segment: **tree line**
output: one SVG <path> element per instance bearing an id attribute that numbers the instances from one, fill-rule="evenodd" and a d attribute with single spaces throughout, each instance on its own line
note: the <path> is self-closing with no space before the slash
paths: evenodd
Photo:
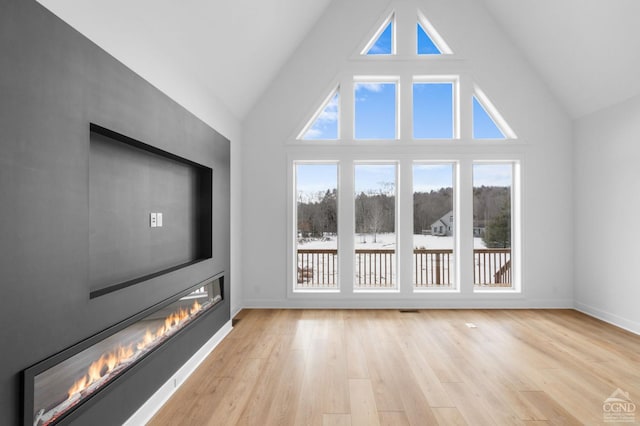
<path id="1" fill-rule="evenodd" d="M 510 187 L 481 186 L 473 189 L 473 201 L 474 228 L 483 229 L 483 238 L 487 247 L 508 247 L 511 239 Z M 327 233 L 337 233 L 337 190 L 333 189 L 321 192 L 305 200 L 300 197 L 297 204 L 298 232 L 304 237 L 321 237 Z M 362 192 L 355 197 L 355 233 L 372 233 L 375 239 L 378 233 L 395 232 L 395 196 L 385 192 Z M 413 233 L 420 234 L 424 230 L 430 230 L 430 225 L 453 210 L 453 189 L 449 187 L 425 192 L 416 192 L 413 196 Z"/>

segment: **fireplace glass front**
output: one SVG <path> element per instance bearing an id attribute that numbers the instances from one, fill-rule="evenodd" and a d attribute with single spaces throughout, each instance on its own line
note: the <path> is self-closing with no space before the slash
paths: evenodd
<path id="1" fill-rule="evenodd" d="M 209 309 L 222 301 L 222 277 L 206 281 L 174 298 L 144 312 L 100 334 L 30 368 L 25 371 L 25 417 L 31 415 L 33 422 L 25 418 L 25 424 L 32 424 L 36 426 L 55 424 L 90 398 L 94 396 L 108 384 L 150 353 Z M 73 355 L 65 357 L 70 351 Z"/>

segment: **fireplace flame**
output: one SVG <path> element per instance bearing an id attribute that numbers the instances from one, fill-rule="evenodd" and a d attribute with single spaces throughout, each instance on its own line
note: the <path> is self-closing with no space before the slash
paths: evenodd
<path id="1" fill-rule="evenodd" d="M 127 346 L 121 346 L 114 350 L 103 355 L 89 366 L 86 374 L 75 382 L 68 390 L 68 400 L 73 399 L 75 395 L 86 389 L 92 385 L 124 363 L 136 354 L 148 348 L 156 341 L 161 338 L 174 328 L 182 323 L 191 316 L 200 311 L 202 307 L 196 300 L 189 309 L 182 308 L 178 311 L 172 313 L 165 318 L 163 324 L 154 331 L 147 329 L 142 339 L 137 343 L 133 343 Z"/>

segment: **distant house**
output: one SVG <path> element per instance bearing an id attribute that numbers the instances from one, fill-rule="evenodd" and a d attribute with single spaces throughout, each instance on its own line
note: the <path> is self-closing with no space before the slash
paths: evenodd
<path id="1" fill-rule="evenodd" d="M 436 236 L 452 236 L 454 232 L 454 222 L 453 211 L 449 211 L 448 213 L 444 215 L 439 219 L 431 225 L 429 230 L 423 230 L 422 233 L 424 235 L 430 234 Z M 484 226 L 475 226 L 473 229 L 473 237 L 483 237 L 485 232 Z"/>
<path id="2" fill-rule="evenodd" d="M 435 236 L 449 236 L 453 235 L 454 224 L 453 211 L 449 211 L 448 213 L 444 215 L 430 226 L 431 230 L 431 234 Z"/>
<path id="3" fill-rule="evenodd" d="M 483 237 L 485 232 L 485 228 L 483 227 L 474 227 L 473 230 L 474 237 Z"/>

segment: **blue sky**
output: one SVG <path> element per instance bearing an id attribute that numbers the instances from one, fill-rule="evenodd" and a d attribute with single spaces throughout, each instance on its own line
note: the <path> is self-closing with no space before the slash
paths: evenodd
<path id="1" fill-rule="evenodd" d="M 354 87 L 355 104 L 354 109 L 355 139 L 379 139 L 396 140 L 396 98 L 397 84 L 393 82 L 355 82 Z M 413 87 L 413 139 L 453 139 L 453 83 L 414 82 Z M 337 90 L 324 107 L 312 125 L 302 137 L 306 140 L 335 140 L 339 138 L 338 131 L 340 95 Z M 474 95 L 472 120 L 474 139 L 505 139 L 504 135 Z"/>
<path id="2" fill-rule="evenodd" d="M 396 139 L 396 82 L 357 82 L 354 86 L 355 106 L 354 119 L 355 139 L 388 139 L 392 140 Z"/>
<path id="3" fill-rule="evenodd" d="M 393 30 L 393 21 L 390 21 L 378 38 L 366 53 L 368 55 L 389 55 L 393 53 L 393 42 L 392 38 Z M 417 53 L 420 55 L 436 55 L 441 54 L 441 52 L 428 35 L 419 23 L 416 25 L 417 35 Z"/>
<path id="4" fill-rule="evenodd" d="M 395 193 L 396 179 L 396 164 L 356 164 L 354 167 L 354 182 L 355 194 L 374 192 L 378 193 L 382 192 L 388 194 Z"/>
<path id="5" fill-rule="evenodd" d="M 340 94 L 337 90 L 322 108 L 312 125 L 302 137 L 307 140 L 338 140 L 340 107 L 354 107 L 354 139 L 372 139 L 395 140 L 397 131 L 397 81 L 356 81 L 354 85 L 354 106 L 340 105 Z M 413 139 L 452 139 L 454 135 L 454 87 L 452 82 L 413 82 Z M 303 192 L 308 197 L 337 187 L 337 164 L 298 164 L 296 174 L 297 192 Z M 381 191 L 383 182 L 396 184 L 396 164 L 378 165 L 355 164 L 355 192 Z M 453 165 L 449 164 L 418 165 L 413 166 L 414 191 L 429 191 L 452 186 Z M 509 164 L 476 164 L 474 168 L 474 185 L 511 186 L 513 167 Z M 474 95 L 473 100 L 473 134 L 475 139 L 505 139 L 503 134 Z M 393 19 L 385 27 L 366 54 L 371 55 L 391 54 L 393 49 Z M 418 22 L 416 29 L 418 54 L 437 54 L 441 53 Z"/>
<path id="6" fill-rule="evenodd" d="M 324 194 L 327 189 L 332 190 L 337 187 L 338 167 L 336 163 L 329 163 L 307 164 L 302 163 L 296 165 L 296 190 L 298 196 L 302 195 L 305 201 L 313 200 L 319 193 Z M 387 191 L 394 189 L 396 184 L 396 164 L 354 164 L 354 185 L 355 193 Z M 426 164 L 416 163 L 413 167 L 413 192 L 427 192 L 453 186 L 453 164 Z M 513 167 L 511 163 L 479 163 L 473 165 L 473 182 L 475 187 L 486 186 L 499 186 L 508 187 L 512 186 L 512 173 Z"/>
<path id="7" fill-rule="evenodd" d="M 336 90 L 302 138 L 306 140 L 339 140 L 339 124 L 340 108 L 353 108 L 354 123 L 354 139 L 362 139 L 395 140 L 399 123 L 396 121 L 405 119 L 407 112 L 403 111 L 403 116 L 397 117 L 397 97 L 398 85 L 396 81 L 377 81 L 358 81 L 354 83 L 354 105 L 339 105 L 340 93 Z M 454 135 L 454 82 L 421 82 L 413 82 L 412 96 L 413 132 L 411 136 L 415 139 L 452 139 Z M 474 139 L 505 139 L 504 135 L 481 103 L 473 95 L 472 100 L 472 123 Z M 393 53 L 395 21 L 392 16 L 364 55 L 389 55 Z M 424 29 L 420 22 L 416 23 L 417 55 L 438 55 L 442 53 Z M 342 137 L 350 138 L 347 134 Z"/>
<path id="8" fill-rule="evenodd" d="M 425 83 L 417 82 L 413 84 L 413 135 L 415 139 L 453 139 L 453 83 L 444 82 L 442 83 Z"/>
<path id="9" fill-rule="evenodd" d="M 431 55 L 436 54 L 441 54 L 441 52 L 426 33 L 422 27 L 418 22 L 417 27 L 417 53 L 420 55 L 426 54 Z"/>
<path id="10" fill-rule="evenodd" d="M 393 30 L 393 20 L 387 24 L 386 27 L 375 42 L 366 53 L 368 55 L 377 55 L 384 54 L 388 55 L 393 53 L 393 42 L 392 38 Z"/>
<path id="11" fill-rule="evenodd" d="M 328 188 L 330 190 L 337 188 L 337 163 L 323 163 L 309 164 L 301 163 L 296 165 L 296 193 L 299 198 L 301 195 L 304 201 L 314 200 L 319 193 L 324 194 Z M 382 191 L 386 193 L 395 192 L 396 178 L 396 164 L 354 164 L 354 186 L 356 194 Z"/>
<path id="12" fill-rule="evenodd" d="M 475 96 L 473 96 L 473 139 L 504 139 L 505 137 L 495 123 Z"/>
<path id="13" fill-rule="evenodd" d="M 511 163 L 485 164 L 482 163 L 473 165 L 473 187 L 488 186 L 512 187 L 513 166 Z"/>
<path id="14" fill-rule="evenodd" d="M 413 192 L 428 192 L 442 188 L 453 187 L 453 164 L 415 164 L 413 167 Z"/>
<path id="15" fill-rule="evenodd" d="M 297 197 L 302 197 L 303 201 L 307 201 L 314 200 L 316 196 L 319 192 L 325 193 L 327 189 L 332 190 L 337 188 L 337 163 L 322 163 L 320 164 L 296 164 L 296 193 Z"/>
<path id="16" fill-rule="evenodd" d="M 331 140 L 338 139 L 338 127 L 339 117 L 338 113 L 339 99 L 339 92 L 337 91 L 330 99 L 316 119 L 313 124 L 306 132 L 302 138 L 306 140 Z"/>

